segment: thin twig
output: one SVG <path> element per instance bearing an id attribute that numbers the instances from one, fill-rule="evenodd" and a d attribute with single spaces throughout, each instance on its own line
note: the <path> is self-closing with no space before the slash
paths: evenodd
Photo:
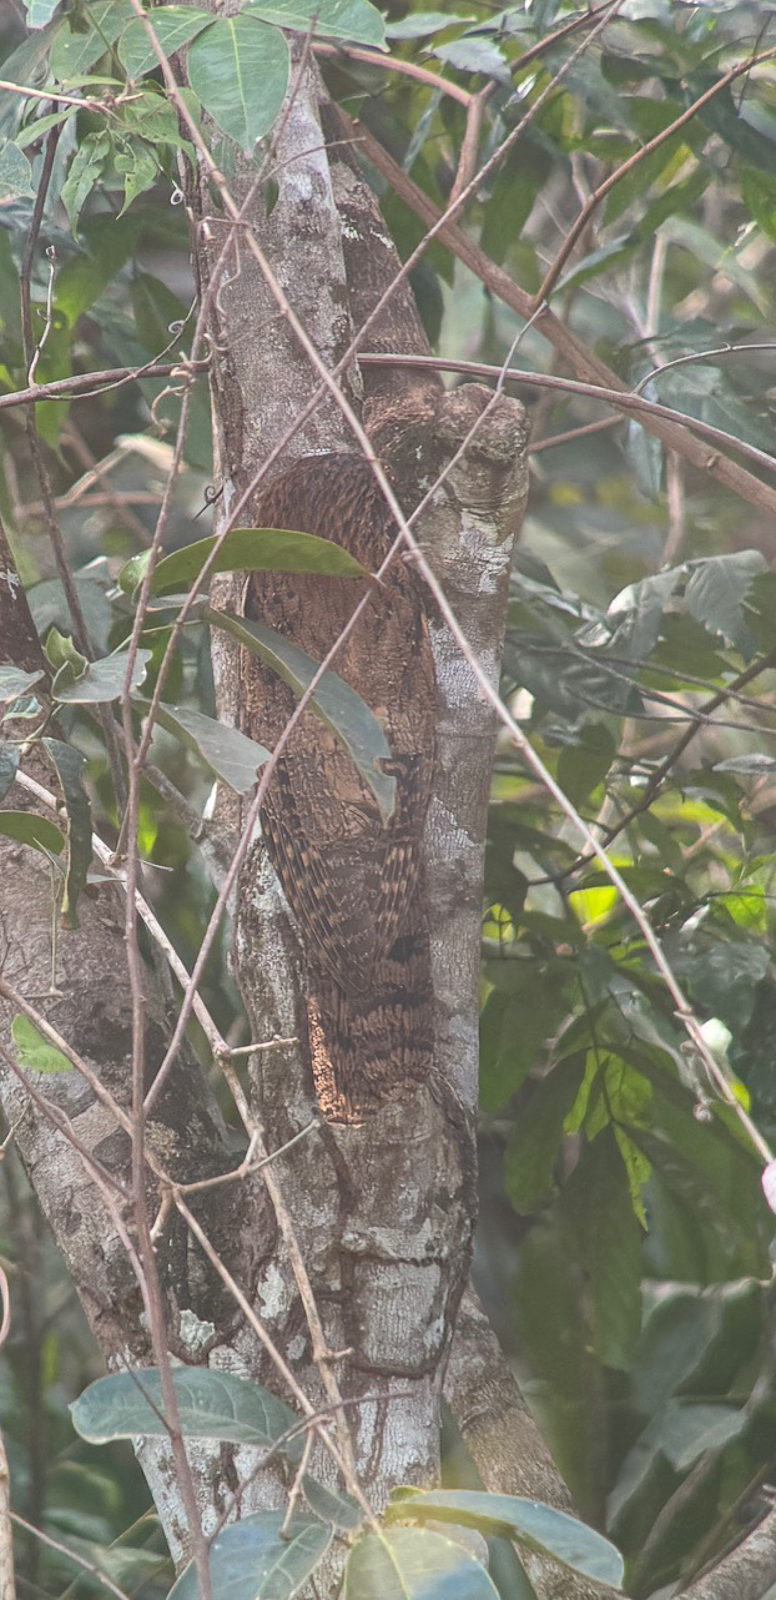
<path id="1" fill-rule="evenodd" d="M 81 1554 L 77 1553 L 36 1526 L 17 1513 L 10 1512 L 11 1522 L 23 1529 L 46 1546 L 72 1562 L 96 1581 L 118 1600 L 131 1600 L 131 1597 L 96 1566 Z M 5 1600 L 5 1591 L 1 1590 L 2 1596 Z"/>
<path id="2" fill-rule="evenodd" d="M 359 142 L 372 166 L 389 182 L 396 193 L 422 221 L 426 229 L 425 239 L 404 265 L 414 265 L 429 239 L 436 236 L 496 296 L 525 320 L 535 314 L 535 301 L 501 268 L 495 265 L 463 230 L 448 218 L 365 129 L 357 131 L 345 113 L 338 109 L 340 126 L 352 129 L 354 142 Z M 657 414 L 643 416 L 644 428 L 703 472 L 765 514 L 776 515 L 776 491 L 725 455 L 708 453 L 682 422 L 680 428 Z M 615 373 L 548 309 L 540 311 L 536 324 L 537 331 L 548 340 L 583 381 L 591 381 L 617 393 L 628 392 Z"/>

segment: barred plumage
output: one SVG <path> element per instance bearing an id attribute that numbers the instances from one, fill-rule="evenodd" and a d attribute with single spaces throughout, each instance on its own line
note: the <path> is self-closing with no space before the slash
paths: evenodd
<path id="1" fill-rule="evenodd" d="M 392 755 L 390 771 L 396 778 L 396 807 L 387 824 L 347 753 L 316 715 L 305 711 L 280 759 L 261 814 L 269 852 L 297 926 L 305 961 L 311 1060 L 316 1090 L 325 1115 L 350 1122 L 387 1099 L 400 1095 L 428 1072 L 432 1052 L 428 936 L 421 868 L 421 840 L 433 776 L 436 709 L 434 673 L 421 584 L 405 560 L 398 556 L 380 584 L 340 578 L 277 573 L 252 574 L 245 585 L 245 615 L 285 634 L 318 661 L 326 654 L 365 593 L 366 607 L 334 662 L 334 669 L 365 701 L 382 723 Z M 293 528 L 331 538 L 348 549 L 367 569 L 376 570 L 394 539 L 396 527 L 367 464 L 358 456 L 330 455 L 301 459 L 262 491 L 253 510 L 258 525 Z M 242 652 L 241 727 L 272 749 L 296 704 L 291 692 L 268 667 Z"/>

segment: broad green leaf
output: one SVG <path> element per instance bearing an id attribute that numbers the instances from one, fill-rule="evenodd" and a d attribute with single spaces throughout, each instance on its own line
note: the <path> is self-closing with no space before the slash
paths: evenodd
<path id="1" fill-rule="evenodd" d="M 382 763 L 391 760 L 391 752 L 381 725 L 362 699 L 331 671 L 326 670 L 310 701 L 310 707 L 340 740 L 350 756 L 363 780 L 372 789 L 385 821 L 391 817 L 395 804 L 396 780 L 382 771 Z M 243 645 L 270 665 L 299 698 L 318 670 L 318 665 L 304 651 L 280 634 L 259 624 L 232 617 L 208 606 L 203 613 L 207 621 L 229 633 Z"/>
<path id="2" fill-rule="evenodd" d="M 564 746 L 559 759 L 557 773 L 558 781 L 572 803 L 578 807 L 585 801 L 606 775 L 616 754 L 616 743 L 610 730 L 601 722 L 585 723 L 580 733 L 578 742 Z"/>
<path id="3" fill-rule="evenodd" d="M 776 175 L 760 168 L 750 167 L 742 167 L 739 176 L 742 198 L 756 222 L 772 241 L 776 241 Z"/>
<path id="4" fill-rule="evenodd" d="M 84 248 L 64 262 L 56 277 L 55 288 L 55 304 L 73 326 L 80 315 L 89 308 L 118 273 L 137 246 L 137 225 L 134 219 L 119 220 L 112 213 L 83 219 L 79 232 L 79 241 Z"/>
<path id="5" fill-rule="evenodd" d="M 19 150 L 23 150 L 30 144 L 36 142 L 53 127 L 57 126 L 75 114 L 75 109 L 71 104 L 53 113 L 34 118 L 23 127 L 16 136 L 14 144 Z"/>
<path id="6" fill-rule="evenodd" d="M 535 1501 L 494 1493 L 460 1490 L 400 1491 L 400 1497 L 392 1499 L 385 1516 L 390 1524 L 408 1517 L 415 1521 L 447 1521 L 477 1528 L 485 1534 L 506 1536 L 526 1543 L 530 1548 L 554 1558 L 565 1566 L 598 1582 L 620 1587 L 623 1575 L 623 1563 L 620 1554 L 608 1540 L 575 1517 Z"/>
<path id="7" fill-rule="evenodd" d="M 159 176 L 160 164 L 152 150 L 135 139 L 129 146 L 125 141 L 116 151 L 114 158 L 114 168 L 117 174 L 123 178 L 123 203 L 118 215 L 120 219 L 135 199 L 150 188 Z"/>
<path id="8" fill-rule="evenodd" d="M 385 38 L 385 23 L 380 11 L 366 0 L 307 0 L 248 0 L 243 11 L 277 26 L 307 33 L 312 28 L 316 35 L 346 39 L 355 43 L 383 47 Z"/>
<path id="9" fill-rule="evenodd" d="M 480 1019 L 481 1061 L 480 1091 L 483 1108 L 493 1112 L 501 1108 L 509 1101 L 536 1063 L 541 1049 L 566 1011 L 564 986 L 556 969 L 545 974 L 537 971 L 535 962 L 509 963 L 511 969 L 488 997 Z"/>
<path id="10" fill-rule="evenodd" d="M 15 1044 L 17 1062 L 21 1067 L 41 1072 L 55 1073 L 74 1070 L 72 1064 L 62 1051 L 52 1044 L 24 1014 L 17 1014 L 11 1021 L 11 1033 Z"/>
<path id="11" fill-rule="evenodd" d="M 590 252 L 559 281 L 554 292 L 559 295 L 575 287 L 602 273 L 606 269 L 621 263 L 633 254 L 639 242 L 635 235 L 628 234 Z"/>
<path id="12" fill-rule="evenodd" d="M 172 5 L 159 7 L 148 13 L 148 18 L 159 45 L 167 57 L 181 49 L 213 20 L 212 14 L 194 7 Z M 136 17 L 123 31 L 118 48 L 119 58 L 130 80 L 136 79 L 158 66 L 158 58 L 149 41 L 147 27 Z"/>
<path id="13" fill-rule="evenodd" d="M 564 1122 L 575 1103 L 585 1073 L 585 1058 L 582 1054 L 561 1061 L 534 1086 L 513 1127 L 505 1152 L 505 1183 L 507 1194 L 518 1211 L 528 1215 L 549 1201 L 555 1187 L 555 1169 L 560 1145 L 564 1135 Z"/>
<path id="14" fill-rule="evenodd" d="M 72 83 L 73 79 L 86 72 L 107 50 L 135 14 L 130 0 L 98 0 L 95 4 L 80 8 L 79 22 L 87 21 L 88 27 L 63 27 L 58 31 L 51 47 L 50 71 L 61 82 Z"/>
<path id="15" fill-rule="evenodd" d="M 161 280 L 148 273 L 136 272 L 133 278 L 131 289 L 132 312 L 137 336 L 148 351 L 155 356 L 171 343 L 170 327 L 176 323 L 182 324 L 186 315 L 186 307 Z"/>
<path id="16" fill-rule="evenodd" d="M 432 54 L 442 61 L 463 72 L 482 75 L 501 83 L 508 83 L 510 79 L 509 69 L 501 50 L 489 40 L 471 34 L 434 48 Z"/>
<path id="17" fill-rule="evenodd" d="M 212 772 L 238 793 L 248 793 L 255 787 L 258 768 L 271 757 L 268 750 L 236 729 L 192 709 L 162 703 L 157 707 L 156 722 L 179 738 L 202 759 Z M 136 703 L 142 709 L 146 703 L 136 699 Z"/>
<path id="18" fill-rule="evenodd" d="M 308 1473 L 303 1475 L 302 1484 L 304 1495 L 309 1507 L 320 1520 L 333 1524 L 337 1528 L 350 1532 L 360 1527 L 363 1521 L 363 1513 L 357 1502 L 348 1494 L 343 1491 L 336 1491 L 324 1485 Z"/>
<path id="19" fill-rule="evenodd" d="M 745 1409 L 732 1405 L 693 1404 L 691 1400 L 676 1400 L 669 1403 L 659 1420 L 654 1436 L 661 1449 L 676 1470 L 685 1473 L 706 1451 L 715 1451 L 732 1439 L 740 1435 L 750 1424 L 751 1418 Z"/>
<path id="20" fill-rule="evenodd" d="M 0 668 L 0 703 L 12 702 L 30 690 L 35 683 L 39 682 L 44 675 L 42 670 L 28 672 L 10 665 L 2 664 Z"/>
<path id="21" fill-rule="evenodd" d="M 32 172 L 29 162 L 15 143 L 6 142 L 0 150 L 0 200 L 5 201 L 16 198 L 32 196 L 35 192 L 32 183 Z"/>
<path id="22" fill-rule="evenodd" d="M 754 642 L 744 618 L 742 609 L 754 578 L 765 570 L 767 564 L 762 553 L 756 550 L 743 551 L 708 558 L 690 564 L 690 575 L 685 593 L 685 603 L 690 613 L 712 633 L 719 633 L 732 642 L 745 656 L 753 652 Z"/>
<path id="23" fill-rule="evenodd" d="M 268 1449 L 299 1423 L 299 1418 L 287 1405 L 266 1390 L 236 1375 L 199 1368 L 174 1368 L 172 1374 L 184 1437 L 213 1439 Z M 166 1437 L 168 1431 L 164 1423 L 160 1375 L 156 1368 L 140 1368 L 94 1381 L 70 1407 L 74 1427 L 83 1438 L 92 1443 L 104 1443 L 114 1439 L 141 1436 Z M 284 1453 L 296 1459 L 302 1450 L 298 1438 L 284 1446 Z"/>
<path id="24" fill-rule="evenodd" d="M 130 140 L 140 139 L 153 146 L 167 144 L 178 148 L 182 143 L 177 113 L 175 107 L 164 91 L 155 83 L 149 82 L 142 91 L 135 94 L 122 103 L 115 125 L 117 144 L 120 148 L 124 137 Z M 192 154 L 191 146 L 186 143 L 185 148 Z"/>
<path id="25" fill-rule="evenodd" d="M 5 742 L 0 744 L 0 801 L 5 797 L 14 782 L 19 768 L 20 758 L 20 750 L 18 746 Z"/>
<path id="26" fill-rule="evenodd" d="M 564 1223 L 576 1260 L 584 1272 L 595 1351 L 603 1366 L 627 1369 L 639 1331 L 641 1319 L 641 1230 L 631 1202 L 629 1178 L 611 1128 L 605 1130 L 595 1138 L 562 1191 L 561 1206 Z"/>
<path id="27" fill-rule="evenodd" d="M 274 529 L 236 528 L 229 533 L 221 544 L 211 571 L 283 571 L 363 578 L 368 575 L 359 562 L 339 545 L 308 533 Z M 161 559 L 154 570 L 151 591 L 156 596 L 175 589 L 185 589 L 193 583 L 216 544 L 216 538 L 211 536 L 184 547 Z M 139 571 L 139 564 L 148 558 L 146 553 L 126 564 L 119 576 L 119 585 L 128 593 L 124 573 Z"/>
<path id="28" fill-rule="evenodd" d="M 26 0 L 27 19 L 30 29 L 41 29 L 48 24 L 57 8 L 59 0 Z"/>
<path id="29" fill-rule="evenodd" d="M 124 563 L 119 571 L 117 582 L 122 593 L 131 596 L 140 588 L 146 573 L 151 557 L 151 549 L 144 549 Z"/>
<path id="30" fill-rule="evenodd" d="M 497 1600 L 498 1592 L 485 1569 L 462 1544 L 430 1530 L 391 1527 L 381 1536 L 371 1533 L 363 1536 L 352 1548 L 346 1565 L 342 1590 L 342 1600 L 417 1600 Z"/>
<path id="31" fill-rule="evenodd" d="M 387 39 L 409 39 L 423 37 L 456 25 L 458 17 L 438 11 L 423 11 L 408 14 L 399 21 L 388 22 L 385 29 Z"/>
<path id="32" fill-rule="evenodd" d="M 260 1512 L 222 1529 L 211 1543 L 209 1564 L 213 1594 L 220 1600 L 291 1600 L 318 1566 L 332 1539 L 332 1528 L 296 1515 L 287 1530 L 283 1530 L 284 1512 Z M 194 1569 L 190 1564 L 169 1592 L 168 1600 L 199 1600 L 199 1590 Z"/>
<path id="33" fill-rule="evenodd" d="M 289 56 L 287 43 L 280 32 L 245 14 L 221 17 L 196 37 L 188 49 L 188 72 L 190 84 L 213 121 L 248 154 L 252 153 L 258 139 L 270 130 L 281 107 L 288 86 Z"/>
<path id="34" fill-rule="evenodd" d="M 74 155 L 60 197 L 74 233 L 82 205 L 97 183 L 111 152 L 111 139 L 106 131 L 86 134 Z"/>
<path id="35" fill-rule="evenodd" d="M 127 674 L 128 652 L 123 647 L 119 652 L 89 663 L 81 675 L 70 682 L 63 675 L 68 670 L 64 666 L 57 675 L 52 686 L 52 697 L 60 702 L 93 704 L 110 702 L 119 698 L 123 692 Z M 147 663 L 152 655 L 152 650 L 138 648 L 132 668 L 131 686 L 133 690 L 144 681 Z"/>
<path id="36" fill-rule="evenodd" d="M 32 812 L 7 810 L 0 810 L 0 835 L 13 839 L 33 847 L 46 854 L 50 853 L 59 854 L 65 846 L 65 838 L 60 829 L 47 818 Z"/>
<path id="37" fill-rule="evenodd" d="M 88 870 L 92 860 L 90 805 L 82 784 L 82 776 L 86 763 L 85 757 L 72 746 L 57 739 L 46 737 L 43 743 L 56 768 L 64 800 L 67 820 L 67 855 L 61 913 L 65 926 L 77 927 L 77 904 L 80 894 L 86 883 Z"/>

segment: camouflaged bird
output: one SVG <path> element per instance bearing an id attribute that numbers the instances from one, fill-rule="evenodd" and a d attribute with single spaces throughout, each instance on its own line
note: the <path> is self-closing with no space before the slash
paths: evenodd
<path id="1" fill-rule="evenodd" d="M 293 916 L 303 953 L 310 1057 L 317 1098 L 325 1116 L 335 1122 L 355 1122 L 387 1100 L 401 1097 L 430 1072 L 432 1045 L 429 939 L 420 845 L 433 781 L 436 704 L 434 670 L 420 579 L 399 553 L 380 582 L 324 576 L 266 572 L 250 574 L 244 590 L 244 615 L 284 634 L 319 662 L 328 652 L 364 595 L 367 604 L 331 668 L 364 700 L 383 727 L 392 755 L 385 767 L 396 780 L 396 807 L 387 822 L 345 749 L 314 712 L 305 710 L 279 759 L 260 814 L 268 851 Z M 339 454 L 304 458 L 274 480 L 254 504 L 256 525 L 302 530 L 342 544 L 369 572 L 377 570 L 395 538 L 396 525 L 368 466 L 360 457 Z M 273 749 L 295 707 L 295 697 L 270 668 L 241 651 L 241 729 Z"/>

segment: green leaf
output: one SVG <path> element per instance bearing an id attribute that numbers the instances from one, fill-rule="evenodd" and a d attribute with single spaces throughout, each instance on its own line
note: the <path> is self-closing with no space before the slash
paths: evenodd
<path id="1" fill-rule="evenodd" d="M 85 135 L 71 162 L 67 178 L 62 188 L 60 197 L 74 233 L 82 205 L 97 184 L 111 153 L 111 139 L 105 130 Z"/>
<path id="2" fill-rule="evenodd" d="M 6 142 L 0 150 L 0 198 L 4 201 L 21 197 L 31 197 L 35 192 L 32 183 L 32 174 L 29 162 L 15 143 Z"/>
<path id="3" fill-rule="evenodd" d="M 236 729 L 192 709 L 161 703 L 157 709 L 156 720 L 197 754 L 217 777 L 223 780 L 237 793 L 250 793 L 255 786 L 258 768 L 271 757 L 268 750 Z M 142 710 L 147 703 L 137 699 L 137 703 Z"/>
<path id="4" fill-rule="evenodd" d="M 155 183 L 160 171 L 160 163 L 154 151 L 135 140 L 130 144 L 124 143 L 122 148 L 116 150 L 114 158 L 114 167 L 117 174 L 123 178 L 124 201 L 118 215 L 119 220 L 136 197 L 146 191 Z"/>
<path id="5" fill-rule="evenodd" d="M 11 1032 L 16 1048 L 16 1056 L 19 1066 L 40 1072 L 55 1073 L 74 1070 L 71 1061 L 54 1045 L 39 1030 L 25 1015 L 19 1014 L 12 1019 Z"/>
<path id="6" fill-rule="evenodd" d="M 308 533 L 274 529 L 238 528 L 232 530 L 221 543 L 212 571 L 286 571 L 344 577 L 370 576 L 357 560 L 338 544 Z M 151 588 L 152 594 L 159 595 L 171 590 L 186 589 L 193 584 L 217 542 L 212 536 L 186 546 L 159 561 L 154 571 Z M 147 552 L 129 562 L 119 575 L 119 585 L 128 593 L 124 573 L 139 570 L 138 563 L 147 559 Z M 139 582 L 145 569 L 144 563 Z"/>
<path id="7" fill-rule="evenodd" d="M 776 176 L 759 168 L 751 167 L 744 167 L 740 170 L 739 177 L 742 199 L 759 226 L 772 241 L 776 241 Z"/>
<path id="8" fill-rule="evenodd" d="M 33 117 L 17 134 L 13 144 L 20 150 L 24 150 L 29 144 L 36 142 L 53 127 L 64 123 L 67 119 L 75 114 L 75 107 L 68 105 L 55 112 L 39 117 Z"/>
<path id="9" fill-rule="evenodd" d="M 470 34 L 433 48 L 432 54 L 442 61 L 462 72 L 482 75 L 504 84 L 510 81 L 509 69 L 501 50 L 489 40 Z"/>
<path id="10" fill-rule="evenodd" d="M 73 679 L 84 672 L 88 663 L 88 659 L 77 650 L 71 636 L 60 632 L 58 628 L 52 626 L 47 636 L 44 648 L 44 652 L 49 663 L 57 674 L 64 668 L 69 668 Z"/>
<path id="11" fill-rule="evenodd" d="M 21 753 L 19 747 L 6 743 L 0 743 L 0 802 L 4 799 L 14 782 L 19 768 Z"/>
<path id="12" fill-rule="evenodd" d="M 212 22 L 212 14 L 194 7 L 171 5 L 156 8 L 148 13 L 148 20 L 160 46 L 167 57 L 184 47 L 187 43 Z M 118 48 L 118 57 L 131 81 L 158 67 L 158 59 L 148 38 L 148 26 L 135 17 L 123 31 Z"/>
<path id="13" fill-rule="evenodd" d="M 761 552 L 756 550 L 744 550 L 733 553 L 703 559 L 690 564 L 690 576 L 685 593 L 685 603 L 689 612 L 711 632 L 721 634 L 747 656 L 753 652 L 754 640 L 743 618 L 742 609 L 754 579 L 766 569 L 767 564 Z"/>
<path id="14" fill-rule="evenodd" d="M 77 904 L 80 894 L 86 883 L 88 870 L 92 860 L 90 805 L 82 785 L 82 774 L 86 764 L 85 757 L 72 746 L 53 738 L 45 737 L 43 743 L 56 768 L 64 799 L 67 821 L 67 855 L 61 911 L 65 926 L 77 927 Z"/>
<path id="15" fill-rule="evenodd" d="M 629 1180 L 613 1132 L 606 1128 L 589 1146 L 562 1193 L 561 1205 L 565 1227 L 586 1280 L 595 1350 L 602 1364 L 615 1368 L 627 1368 L 641 1322 L 641 1231 L 631 1203 Z"/>
<path id="16" fill-rule="evenodd" d="M 315 1570 L 331 1542 L 332 1528 L 295 1515 L 287 1531 L 283 1529 L 284 1512 L 260 1512 L 224 1528 L 215 1536 L 210 1547 L 209 1567 L 213 1593 L 220 1600 L 291 1600 Z M 169 1592 L 168 1600 L 199 1600 L 200 1591 L 193 1566 L 189 1565 Z"/>
<path id="17" fill-rule="evenodd" d="M 88 27 L 62 27 L 57 33 L 51 46 L 50 65 L 51 74 L 61 82 L 72 83 L 73 79 L 89 70 L 117 38 L 134 14 L 130 0 L 97 0 L 96 4 L 79 7 L 79 15 L 71 13 L 73 22 L 87 21 Z"/>
<path id="18" fill-rule="evenodd" d="M 343 38 L 361 44 L 383 47 L 385 38 L 385 24 L 381 13 L 367 0 L 308 0 L 255 0 L 248 0 L 244 12 L 281 27 L 307 33 L 312 28 L 316 36 Z"/>
<path id="19" fill-rule="evenodd" d="M 87 664 L 81 675 L 74 679 L 68 678 L 68 664 L 64 665 L 57 674 L 52 685 L 52 697 L 60 702 L 90 704 L 105 703 L 118 699 L 123 692 L 127 674 L 128 650 L 123 648 L 112 655 Z M 146 666 L 152 654 L 152 650 L 138 648 L 132 670 L 131 687 L 136 688 L 145 678 Z"/>
<path id="20" fill-rule="evenodd" d="M 564 986 L 557 971 L 541 972 L 534 961 L 509 963 L 510 969 L 489 996 L 483 1009 L 480 1024 L 481 1052 L 480 1075 L 480 1091 L 483 1108 L 492 1112 L 501 1108 L 517 1090 L 536 1063 L 540 1052 L 565 1010 Z M 489 974 L 495 970 L 489 966 Z"/>
<path id="21" fill-rule="evenodd" d="M 0 815 L 0 834 L 35 848 L 46 854 L 50 853 L 59 854 L 65 846 L 65 838 L 60 829 L 47 818 L 32 812 L 8 810 L 1 810 Z"/>
<path id="22" fill-rule="evenodd" d="M 463 1490 L 403 1491 L 400 1498 L 393 1499 L 385 1514 L 388 1524 L 407 1518 L 417 1521 L 447 1521 L 476 1528 L 489 1535 L 501 1535 L 524 1542 L 532 1549 L 556 1559 L 563 1565 L 595 1581 L 619 1588 L 623 1577 L 623 1558 L 609 1541 L 575 1517 L 535 1501 L 501 1494 Z"/>
<path id="23" fill-rule="evenodd" d="M 55 287 L 55 305 L 72 327 L 80 315 L 88 309 L 117 274 L 137 245 L 137 227 L 134 219 L 119 220 L 112 213 L 84 218 L 78 234 L 85 249 L 67 259 L 57 273 Z"/>
<path id="24" fill-rule="evenodd" d="M 39 682 L 44 675 L 42 670 L 28 672 L 10 665 L 0 665 L 0 703 L 9 703 L 27 693 L 35 683 Z"/>
<path id="25" fill-rule="evenodd" d="M 552 1195 L 555 1186 L 554 1171 L 560 1145 L 564 1135 L 564 1122 L 575 1103 L 585 1072 L 585 1058 L 582 1054 L 561 1061 L 533 1087 L 533 1091 L 515 1123 L 505 1152 L 505 1185 L 507 1194 L 519 1212 L 529 1214 L 544 1205 Z"/>
<path id="26" fill-rule="evenodd" d="M 122 593 L 132 597 L 142 584 L 151 558 L 151 552 L 149 548 L 141 551 L 123 564 L 119 571 L 117 581 Z"/>
<path id="27" fill-rule="evenodd" d="M 26 8 L 28 26 L 32 29 L 41 29 L 48 24 L 57 8 L 58 0 L 27 0 Z"/>
<path id="28" fill-rule="evenodd" d="M 281 107 L 288 86 L 289 56 L 287 43 L 280 32 L 245 14 L 221 17 L 195 38 L 188 51 L 188 72 L 190 85 L 217 126 L 250 155 L 253 151 L 257 140 L 270 130 Z"/>
<path id="29" fill-rule="evenodd" d="M 310 701 L 310 707 L 325 723 L 345 747 L 363 780 L 373 791 L 385 821 L 391 817 L 395 804 L 396 780 L 382 770 L 382 763 L 391 759 L 391 752 L 381 725 L 362 699 L 332 671 L 326 670 Z M 318 665 L 304 651 L 280 634 L 259 624 L 232 617 L 208 606 L 202 614 L 210 624 L 221 628 L 270 665 L 299 698 L 318 670 Z"/>
<path id="30" fill-rule="evenodd" d="M 585 723 L 580 733 L 578 741 L 563 748 L 559 759 L 557 773 L 558 781 L 572 803 L 578 807 L 585 801 L 607 774 L 616 753 L 616 742 L 606 725 L 600 722 Z"/>
<path id="31" fill-rule="evenodd" d="M 497 1600 L 498 1592 L 485 1569 L 463 1545 L 438 1533 L 420 1529 L 390 1528 L 380 1536 L 370 1533 L 359 1539 L 350 1552 L 345 1570 L 341 1600 L 429 1600 Z"/>
<path id="32" fill-rule="evenodd" d="M 131 289 L 132 312 L 137 336 L 151 354 L 156 355 L 170 344 L 170 324 L 182 322 L 186 314 L 186 308 L 164 283 L 148 273 L 136 272 L 133 278 Z"/>
<path id="33" fill-rule="evenodd" d="M 357 1502 L 347 1493 L 334 1490 L 324 1485 L 309 1474 L 303 1474 L 302 1487 L 307 1504 L 319 1519 L 332 1524 L 339 1529 L 350 1532 L 359 1528 L 363 1521 L 363 1513 Z"/>
<path id="34" fill-rule="evenodd" d="M 172 1374 L 184 1437 L 212 1439 L 268 1449 L 299 1423 L 299 1418 L 285 1403 L 261 1387 L 235 1375 L 198 1368 L 174 1368 Z M 168 1437 L 164 1421 L 160 1374 L 157 1368 L 142 1368 L 109 1376 L 93 1382 L 70 1407 L 74 1426 L 81 1437 L 94 1444 L 138 1436 Z M 295 1459 L 301 1454 L 301 1442 L 297 1439 L 284 1446 L 284 1453 Z"/>
<path id="35" fill-rule="evenodd" d="M 652 1436 L 676 1471 L 685 1472 L 706 1452 L 718 1450 L 730 1440 L 739 1436 L 750 1424 L 751 1418 L 745 1409 L 731 1405 L 712 1405 L 677 1399 L 668 1403 Z"/>

